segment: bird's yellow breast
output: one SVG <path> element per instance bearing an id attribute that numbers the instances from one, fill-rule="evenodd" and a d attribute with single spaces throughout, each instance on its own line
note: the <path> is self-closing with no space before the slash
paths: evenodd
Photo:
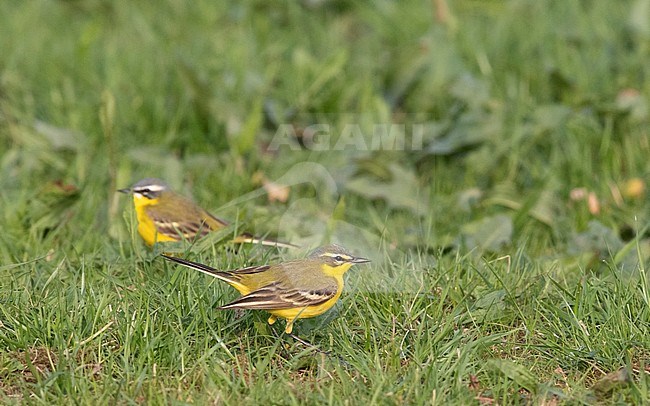
<path id="1" fill-rule="evenodd" d="M 157 232 L 155 224 L 152 218 L 147 214 L 147 207 L 157 205 L 160 199 L 151 199 L 134 194 L 133 198 L 138 224 L 137 230 L 141 237 L 147 245 L 151 246 L 157 242 L 175 241 L 177 240 L 171 237 Z"/>

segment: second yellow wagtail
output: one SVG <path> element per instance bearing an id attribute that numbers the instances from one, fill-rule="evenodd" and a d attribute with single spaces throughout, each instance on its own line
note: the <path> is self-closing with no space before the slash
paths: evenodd
<path id="1" fill-rule="evenodd" d="M 273 265 L 254 266 L 230 271 L 219 271 L 209 266 L 179 258 L 163 255 L 166 259 L 199 271 L 226 282 L 239 291 L 243 296 L 219 309 L 259 309 L 272 313 L 267 323 L 272 324 L 280 317 L 287 320 L 285 332 L 291 334 L 296 319 L 316 317 L 329 309 L 339 300 L 344 285 L 343 276 L 352 265 L 370 262 L 368 259 L 354 256 L 344 248 L 338 245 L 333 244 L 316 249 L 305 259 L 289 261 Z"/>
<path id="2" fill-rule="evenodd" d="M 176 193 L 162 180 L 153 178 L 148 178 L 139 181 L 129 188 L 118 190 L 119 192 L 132 195 L 138 223 L 138 232 L 146 244 L 151 246 L 158 242 L 180 241 L 184 239 L 189 240 L 204 236 L 210 232 L 225 228 L 230 224 L 226 221 L 214 216 L 187 198 Z M 284 248 L 295 248 L 295 245 L 268 239 L 258 238 L 247 234 L 235 237 L 233 241 L 237 243 L 244 243 L 259 244 Z"/>

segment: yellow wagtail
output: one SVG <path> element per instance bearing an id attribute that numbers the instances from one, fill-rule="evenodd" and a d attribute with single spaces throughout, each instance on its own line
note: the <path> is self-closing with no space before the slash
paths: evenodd
<path id="1" fill-rule="evenodd" d="M 167 259 L 225 281 L 241 293 L 242 297 L 218 309 L 256 309 L 265 310 L 272 314 L 267 322 L 272 325 L 278 317 L 287 319 L 285 333 L 291 334 L 295 320 L 302 318 L 310 318 L 320 315 L 332 307 L 340 297 L 344 285 L 343 275 L 353 264 L 368 263 L 368 259 L 354 256 L 341 246 L 333 244 L 316 249 L 305 259 L 289 261 L 273 265 L 254 266 L 230 271 L 219 271 L 209 266 L 175 257 L 162 255 Z"/>
<path id="2" fill-rule="evenodd" d="M 176 193 L 162 180 L 153 178 L 147 178 L 139 181 L 129 188 L 117 190 L 120 192 L 133 195 L 133 201 L 138 222 L 138 232 L 146 244 L 150 246 L 157 242 L 179 241 L 183 239 L 192 240 L 228 226 L 228 222 L 214 216 L 188 199 Z M 295 245 L 267 239 L 258 238 L 248 234 L 244 234 L 235 238 L 233 242 L 259 244 L 284 248 L 295 248 Z"/>

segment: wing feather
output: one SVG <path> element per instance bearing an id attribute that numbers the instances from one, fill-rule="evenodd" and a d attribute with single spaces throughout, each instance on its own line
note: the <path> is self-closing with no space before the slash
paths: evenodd
<path id="1" fill-rule="evenodd" d="M 242 309 L 277 310 L 281 309 L 298 308 L 317 305 L 327 301 L 334 297 L 337 292 L 337 286 L 334 284 L 322 288 L 309 290 L 297 288 L 289 288 L 283 287 L 281 283 L 275 282 L 254 291 L 230 303 L 220 307 L 220 309 L 233 309 L 237 308 Z"/>
<path id="2" fill-rule="evenodd" d="M 151 209 L 148 213 L 151 218 L 152 219 L 158 233 L 169 237 L 178 240 L 182 238 L 189 239 L 193 239 L 198 236 L 202 237 L 208 234 L 211 230 L 210 226 L 204 221 L 174 221 L 152 210 Z"/>
<path id="3" fill-rule="evenodd" d="M 148 215 L 152 220 L 158 234 L 161 234 L 178 241 L 182 239 L 192 240 L 198 237 L 204 237 L 212 231 L 230 226 L 228 222 L 200 208 L 189 201 L 185 200 L 185 205 L 190 212 L 185 217 L 192 220 L 180 220 L 179 213 L 168 210 L 164 210 L 157 206 L 153 206 L 145 209 Z M 283 248 L 297 248 L 298 246 L 288 243 L 266 238 L 260 238 L 248 233 L 244 233 L 233 240 L 236 243 L 246 243 Z"/>

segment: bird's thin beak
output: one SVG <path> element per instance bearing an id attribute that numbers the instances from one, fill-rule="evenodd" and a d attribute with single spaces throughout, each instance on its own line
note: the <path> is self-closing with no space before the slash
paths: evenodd
<path id="1" fill-rule="evenodd" d="M 365 258 L 360 257 L 356 257 L 350 262 L 358 264 L 364 263 L 368 263 L 371 262 L 370 260 Z"/>
<path id="2" fill-rule="evenodd" d="M 132 191 L 131 188 L 123 188 L 125 189 L 121 189 L 117 190 L 118 192 L 126 194 L 131 194 Z"/>

